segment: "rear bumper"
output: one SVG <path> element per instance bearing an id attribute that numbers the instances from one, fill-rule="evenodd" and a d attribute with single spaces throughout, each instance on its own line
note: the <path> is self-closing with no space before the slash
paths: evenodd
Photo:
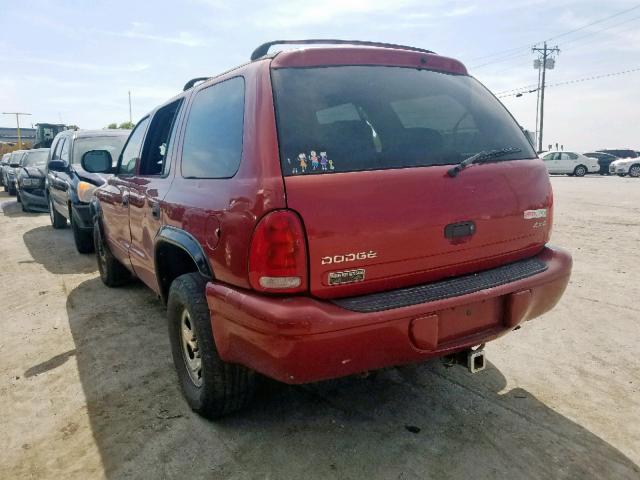
<path id="1" fill-rule="evenodd" d="M 409 306 L 367 313 L 351 311 L 330 302 L 307 297 L 270 297 L 212 282 L 207 284 L 206 293 L 218 352 L 223 360 L 244 365 L 279 381 L 296 384 L 344 376 L 363 371 L 420 361 L 445 355 L 498 338 L 522 323 L 548 311 L 558 302 L 568 284 L 573 260 L 567 251 L 547 246 L 536 258 L 546 264 L 546 270 L 523 279 L 462 295 Z"/>

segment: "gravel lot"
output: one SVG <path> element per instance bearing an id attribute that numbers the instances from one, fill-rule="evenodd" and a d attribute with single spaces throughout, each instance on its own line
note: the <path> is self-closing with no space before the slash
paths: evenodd
<path id="1" fill-rule="evenodd" d="M 212 424 L 189 411 L 180 394 L 171 361 L 163 307 L 150 291 L 138 283 L 112 290 L 100 284 L 93 255 L 76 254 L 70 230 L 52 230 L 47 214 L 25 214 L 5 192 L 0 195 L 0 478 L 232 478 L 312 479 L 509 478 L 640 479 L 640 374 L 637 366 L 640 349 L 640 271 L 637 252 L 640 247 L 640 180 L 596 176 L 585 178 L 553 177 L 556 204 L 553 242 L 574 252 L 574 275 L 564 298 L 555 310 L 487 347 L 488 369 L 474 376 L 459 367 L 446 368 L 438 361 L 306 386 L 266 385 L 250 410 Z"/>

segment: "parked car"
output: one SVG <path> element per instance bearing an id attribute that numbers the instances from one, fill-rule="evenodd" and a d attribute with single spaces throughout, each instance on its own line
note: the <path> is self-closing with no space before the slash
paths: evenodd
<path id="1" fill-rule="evenodd" d="M 624 176 L 628 175 L 631 177 L 636 178 L 640 177 L 640 157 L 636 158 L 623 158 L 616 160 L 609 165 L 611 175 L 612 174 L 615 174 L 619 176 Z"/>
<path id="2" fill-rule="evenodd" d="M 45 171 L 49 152 L 49 148 L 42 148 L 38 149 L 28 150 L 21 160 L 20 165 L 16 170 L 17 199 L 21 202 L 23 211 L 42 210 L 47 211 L 48 209 L 44 188 L 46 173 Z"/>
<path id="3" fill-rule="evenodd" d="M 602 175 L 609 175 L 609 165 L 614 161 L 619 158 L 608 153 L 600 152 L 590 152 L 584 154 L 585 156 L 597 159 L 598 163 L 600 167 L 599 173 Z"/>
<path id="4" fill-rule="evenodd" d="M 599 152 L 607 153 L 615 156 L 619 158 L 639 158 L 640 156 L 637 152 L 631 149 L 606 149 L 602 150 L 599 150 Z"/>
<path id="5" fill-rule="evenodd" d="M 0 160 L 0 186 L 4 186 L 4 176 L 3 172 L 5 165 L 9 165 L 9 160 L 11 153 L 5 153 Z"/>
<path id="6" fill-rule="evenodd" d="M 65 228 L 68 220 L 70 221 L 76 247 L 80 253 L 89 253 L 93 251 L 93 221 L 89 206 L 94 190 L 105 182 L 112 170 L 107 169 L 104 174 L 96 174 L 85 171 L 81 165 L 82 155 L 94 150 L 107 151 L 113 158 L 117 159 L 130 131 L 126 130 L 67 130 L 58 134 L 54 139 L 50 150 L 45 187 L 52 228 Z"/>
<path id="7" fill-rule="evenodd" d="M 545 167 L 508 111 L 458 61 L 411 47 L 361 42 L 347 47 L 329 46 L 267 54 L 272 42 L 258 47 L 249 63 L 212 78 L 191 80 L 181 93 L 140 120 L 127 141 L 113 177 L 96 190 L 92 204 L 97 261 L 102 282 L 114 288 L 135 275 L 166 302 L 172 353 L 182 390 L 192 409 L 209 418 L 244 407 L 250 399 L 257 373 L 294 385 L 448 355 L 475 371 L 484 367 L 483 345 L 551 309 L 561 297 L 570 277 L 571 257 L 566 251 L 548 245 L 552 220 L 552 190 Z M 83 156 L 83 169 L 96 173 L 111 171 L 112 153 L 96 150 Z"/>
<path id="8" fill-rule="evenodd" d="M 597 159 L 591 158 L 576 152 L 560 151 L 551 151 L 541 155 L 544 164 L 550 174 L 566 174 L 572 176 L 582 177 L 588 173 L 597 173 L 601 170 Z"/>
<path id="9" fill-rule="evenodd" d="M 16 195 L 17 191 L 15 181 L 16 177 L 15 174 L 16 168 L 18 168 L 22 159 L 22 157 L 26 154 L 26 150 L 17 150 L 10 153 L 9 163 L 4 166 L 2 172 L 4 178 L 3 182 L 5 191 L 6 191 L 11 195 Z"/>

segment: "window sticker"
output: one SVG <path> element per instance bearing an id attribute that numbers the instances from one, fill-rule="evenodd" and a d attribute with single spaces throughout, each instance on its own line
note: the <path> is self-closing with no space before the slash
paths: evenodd
<path id="1" fill-rule="evenodd" d="M 291 161 L 291 157 L 286 159 L 288 165 L 291 170 L 291 174 L 295 175 L 308 173 L 306 171 L 319 173 L 324 172 L 335 171 L 335 166 L 333 160 L 329 159 L 327 152 L 323 151 L 318 153 L 316 150 L 310 150 L 309 155 L 303 152 L 298 154 L 294 162 Z"/>
<path id="2" fill-rule="evenodd" d="M 310 159 L 312 166 L 312 170 L 314 171 L 318 169 L 319 167 L 319 161 L 316 150 L 315 152 L 313 149 L 310 153 L 309 159 Z"/>

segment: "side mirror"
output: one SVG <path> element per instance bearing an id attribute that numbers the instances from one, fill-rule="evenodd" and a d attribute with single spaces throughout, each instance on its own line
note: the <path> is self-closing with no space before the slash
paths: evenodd
<path id="1" fill-rule="evenodd" d="M 81 163 L 82 168 L 88 172 L 93 173 L 110 173 L 113 171 L 112 166 L 112 158 L 110 153 L 106 150 L 92 150 L 87 152 L 82 156 Z"/>
<path id="2" fill-rule="evenodd" d="M 9 166 L 12 168 L 19 168 L 20 166 L 20 164 L 18 163 L 11 163 Z"/>
<path id="3" fill-rule="evenodd" d="M 61 160 L 51 160 L 48 164 L 48 170 L 52 171 L 63 172 L 61 171 L 66 171 L 68 167 L 68 165 L 65 161 Z"/>

